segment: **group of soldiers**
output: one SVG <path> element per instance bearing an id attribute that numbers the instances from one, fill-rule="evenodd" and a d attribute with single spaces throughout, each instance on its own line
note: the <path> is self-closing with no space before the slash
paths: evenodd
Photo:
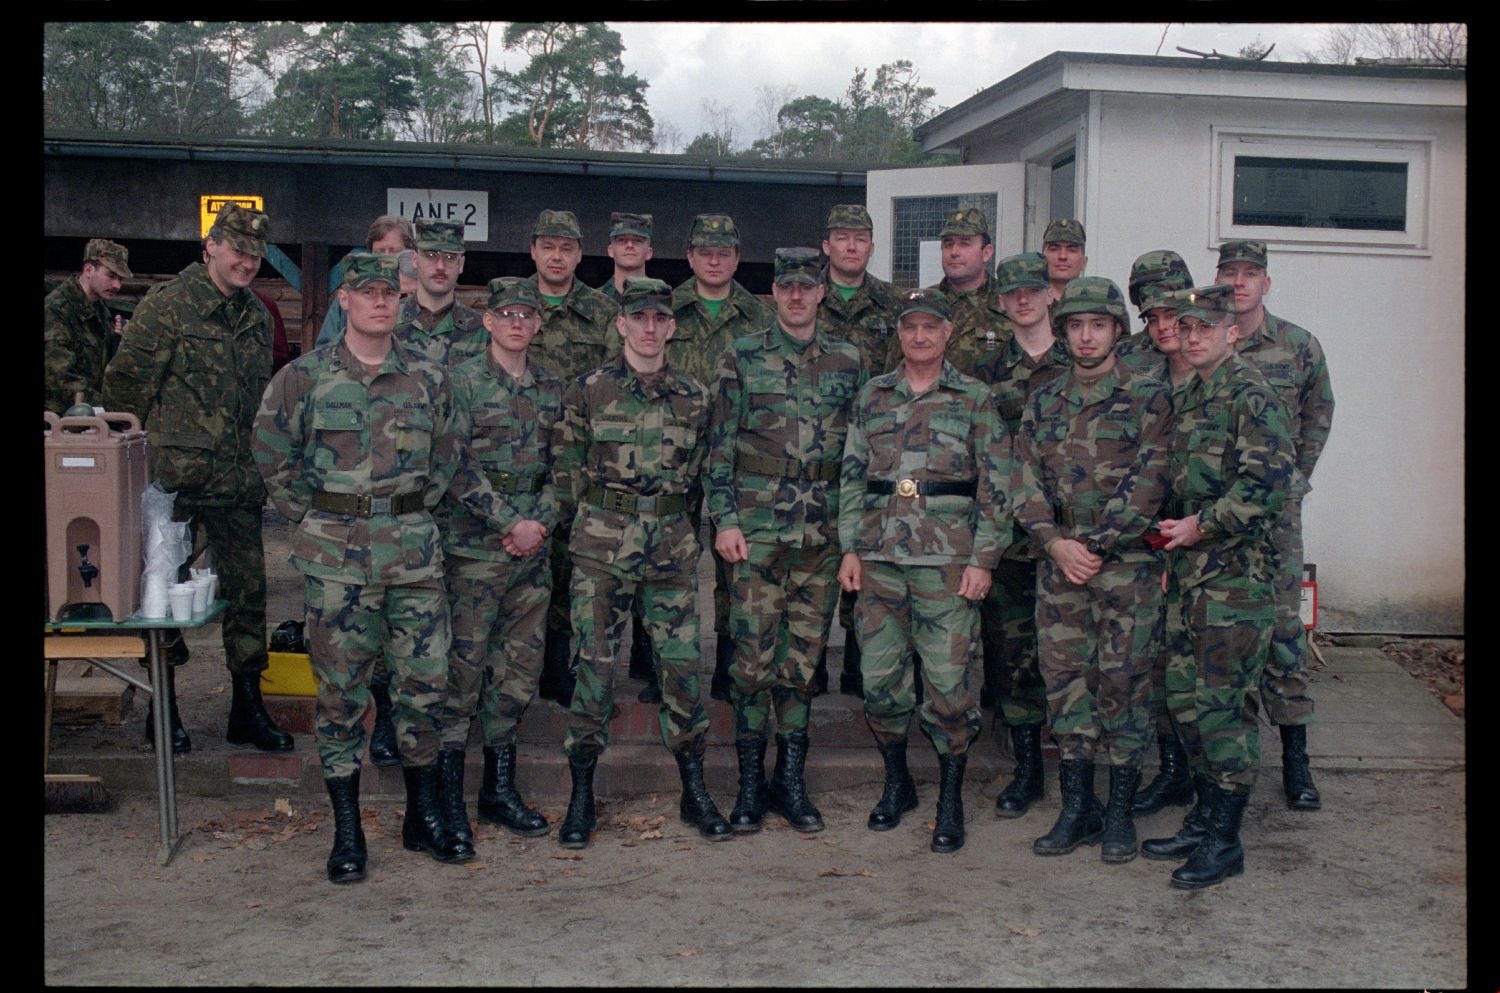
<path id="1" fill-rule="evenodd" d="M 777 249 L 770 308 L 736 281 L 740 237 L 728 214 L 698 214 L 685 246 L 693 276 L 675 288 L 645 274 L 654 232 L 649 214 L 612 214 L 613 279 L 596 291 L 576 279 L 583 235 L 571 211 L 542 210 L 531 233 L 535 275 L 492 279 L 480 311 L 456 301 L 465 248 L 459 223 L 378 218 L 365 249 L 350 253 L 337 297 L 343 330 L 270 377 L 268 320 L 248 289 L 270 234 L 267 215 L 230 204 L 205 239 L 205 258 L 143 299 L 106 369 L 82 333 L 72 359 L 52 344 L 64 307 L 84 317 L 127 260 L 121 246 L 91 240 L 81 277 L 48 298 L 48 396 L 93 389 L 107 408 L 134 411 L 151 431 L 154 474 L 213 547 L 227 597 L 225 656 L 235 680 L 228 738 L 266 748 L 292 747 L 265 713 L 254 678 L 266 666 L 259 510 L 266 495 L 295 526 L 290 562 L 304 575 L 309 647 L 318 686 L 316 742 L 336 822 L 329 880 L 363 879 L 367 855 L 358 815 L 365 712 L 376 697 L 372 758 L 402 764 L 407 791 L 403 844 L 448 863 L 475 857 L 463 783 L 464 748 L 476 717 L 485 743 L 478 817 L 527 836 L 551 830 L 516 786 L 516 731 L 526 707 L 540 694 L 569 707 L 565 750 L 573 784 L 558 843 L 581 849 L 597 829 L 593 776 L 608 741 L 617 660 L 627 640 L 682 778 L 681 817 L 711 841 L 757 831 L 771 812 L 804 833 L 825 827 L 805 785 L 809 713 L 834 616 L 848 629 L 841 688 L 859 693 L 886 772 L 868 827 L 888 831 L 920 803 L 906 754 L 912 716 L 935 747 L 941 772 L 931 850 L 951 853 L 964 845 L 963 777 L 985 705 L 1008 730 L 1016 766 L 995 813 L 1020 818 L 1042 794 L 1041 726 L 1059 747 L 1062 812 L 1033 851 L 1054 856 L 1099 842 L 1103 861 L 1176 860 L 1172 886 L 1201 888 L 1243 871 L 1240 820 L 1257 773 L 1260 710 L 1281 729 L 1285 798 L 1295 810 L 1321 805 L 1306 762 L 1306 637 L 1299 617 L 1300 503 L 1331 423 L 1333 396 L 1317 339 L 1264 309 L 1270 282 L 1263 242 L 1221 245 L 1215 284 L 1196 286 L 1176 252 L 1149 251 L 1133 264 L 1127 290 L 1147 329 L 1132 335 L 1125 296 L 1111 280 L 1087 276 L 1083 225 L 1063 218 L 1047 226 L 1042 250 L 999 260 L 981 211 L 956 210 L 941 230 L 942 282 L 902 292 L 869 273 L 874 227 L 863 205 L 833 207 L 821 247 Z M 703 784 L 707 715 L 700 685 L 697 566 L 704 537 L 714 550 L 716 655 L 710 692 L 732 706 L 739 791 L 726 819 Z M 1176 835 L 1138 843 L 1133 815 L 1192 803 Z M 1141 788 L 1141 764 L 1153 731 L 1160 747 L 1160 774 Z M 1108 803 L 1094 794 L 1097 762 L 1109 766 Z M 416 271 L 403 300 L 402 263 Z"/>

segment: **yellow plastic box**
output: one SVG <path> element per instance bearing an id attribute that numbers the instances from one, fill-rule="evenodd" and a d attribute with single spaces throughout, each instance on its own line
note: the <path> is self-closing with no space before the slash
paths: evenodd
<path id="1" fill-rule="evenodd" d="M 311 667 L 309 654 L 301 653 L 289 653 L 269 651 L 269 667 L 261 673 L 261 689 L 263 694 L 315 697 L 317 693 L 316 684 Z"/>

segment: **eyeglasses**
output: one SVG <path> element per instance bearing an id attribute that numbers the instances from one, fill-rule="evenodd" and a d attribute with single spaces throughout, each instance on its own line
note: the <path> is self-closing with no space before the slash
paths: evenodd
<path id="1" fill-rule="evenodd" d="M 445 252 L 434 250 L 420 250 L 421 257 L 427 261 L 432 262 L 442 261 L 450 265 L 454 264 L 462 257 L 462 253 Z"/>
<path id="2" fill-rule="evenodd" d="M 525 322 L 534 319 L 537 315 L 534 310 L 521 311 L 519 310 L 499 310 L 494 312 L 499 320 L 506 322 Z"/>

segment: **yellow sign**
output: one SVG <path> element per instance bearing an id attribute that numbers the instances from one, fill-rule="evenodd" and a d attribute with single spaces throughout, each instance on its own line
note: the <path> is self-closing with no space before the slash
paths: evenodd
<path id="1" fill-rule="evenodd" d="M 264 197 L 259 195 L 205 195 L 200 197 L 200 237 L 206 237 L 222 207 L 230 202 L 247 208 L 264 212 Z"/>

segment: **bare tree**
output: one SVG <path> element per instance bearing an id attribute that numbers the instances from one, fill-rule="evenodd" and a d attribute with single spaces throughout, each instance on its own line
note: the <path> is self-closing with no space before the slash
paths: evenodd
<path id="1" fill-rule="evenodd" d="M 1383 23 L 1330 25 L 1316 50 L 1302 52 L 1307 61 L 1334 64 L 1354 64 L 1362 60 L 1399 60 L 1449 66 L 1465 65 L 1467 56 L 1467 25 L 1460 23 Z"/>
<path id="2" fill-rule="evenodd" d="M 684 143 L 684 136 L 680 128 L 670 121 L 658 120 L 655 124 L 651 147 L 652 151 L 664 153 L 676 153 L 680 151 Z"/>
<path id="3" fill-rule="evenodd" d="M 717 100 L 705 98 L 700 103 L 701 112 L 709 127 L 708 135 L 712 136 L 716 150 L 716 154 L 722 157 L 732 153 L 736 134 L 735 111 L 732 106 L 720 104 Z"/>
<path id="4" fill-rule="evenodd" d="M 754 117 L 757 138 L 766 139 L 772 150 L 772 157 L 783 157 L 784 151 L 780 142 L 782 129 L 779 119 L 781 108 L 792 99 L 796 92 L 795 86 L 791 84 L 774 85 L 768 84 L 759 84 L 755 89 L 756 99 Z"/>

